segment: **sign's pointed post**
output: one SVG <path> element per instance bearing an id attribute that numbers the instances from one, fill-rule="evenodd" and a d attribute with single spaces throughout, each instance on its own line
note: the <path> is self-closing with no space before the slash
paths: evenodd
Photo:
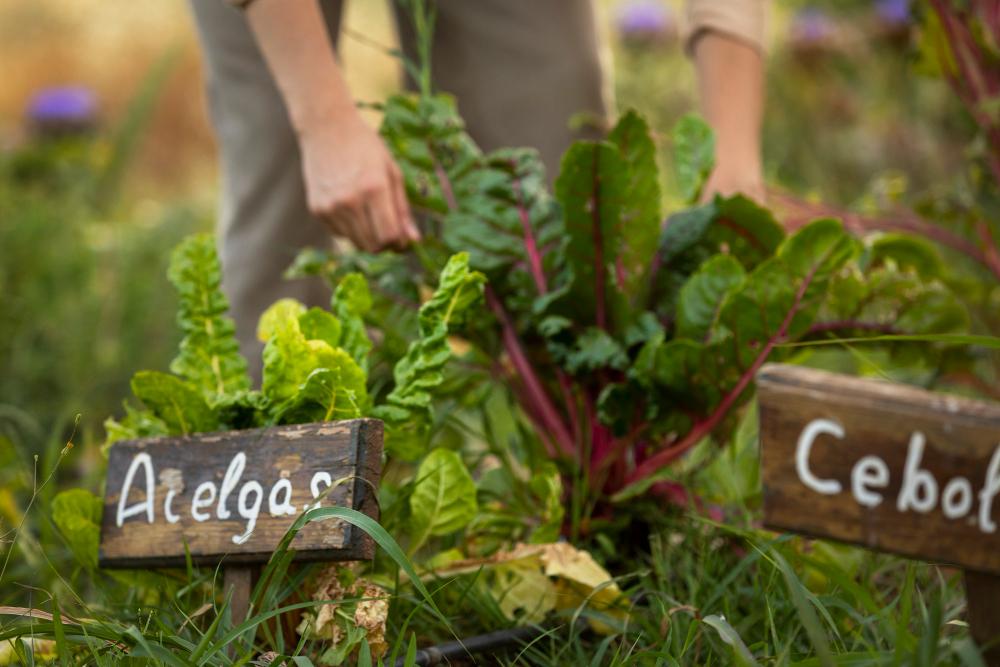
<path id="1" fill-rule="evenodd" d="M 230 616 L 233 627 L 237 627 L 245 621 L 248 614 L 253 581 L 253 569 L 249 566 L 225 566 L 223 570 L 223 592 L 229 599 Z"/>

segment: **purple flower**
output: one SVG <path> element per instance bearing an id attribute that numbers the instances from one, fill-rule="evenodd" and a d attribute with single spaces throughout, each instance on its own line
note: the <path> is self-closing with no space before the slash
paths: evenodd
<path id="1" fill-rule="evenodd" d="M 808 7 L 799 11 L 793 18 L 790 30 L 792 41 L 802 45 L 813 44 L 821 44 L 831 40 L 835 32 L 835 25 L 828 15 L 818 8 Z"/>
<path id="2" fill-rule="evenodd" d="M 619 5 L 617 12 L 617 26 L 619 33 L 624 39 L 637 40 L 664 38 L 671 36 L 675 30 L 675 23 L 673 14 L 670 8 L 657 0 L 628 0 Z"/>
<path id="3" fill-rule="evenodd" d="M 911 22 L 910 4 L 910 0 L 876 0 L 875 5 L 875 9 L 878 16 L 883 22 L 890 25 L 901 26 L 907 25 Z"/>
<path id="4" fill-rule="evenodd" d="M 92 122 L 96 114 L 97 106 L 96 95 L 89 89 L 82 86 L 67 86 L 41 89 L 32 97 L 27 107 L 26 116 L 37 124 L 66 124 L 83 125 Z"/>

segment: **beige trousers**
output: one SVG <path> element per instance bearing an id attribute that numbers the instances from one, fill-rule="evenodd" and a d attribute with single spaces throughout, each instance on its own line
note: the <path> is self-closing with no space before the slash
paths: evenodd
<path id="1" fill-rule="evenodd" d="M 310 215 L 307 207 L 297 141 L 275 83 L 242 13 L 221 0 L 191 0 L 203 50 L 210 111 L 219 146 L 222 186 L 219 233 L 224 289 L 229 297 L 241 347 L 250 362 L 251 371 L 259 381 L 262 344 L 255 339 L 256 320 L 266 307 L 281 297 L 293 297 L 309 305 L 327 305 L 330 292 L 320 280 L 286 281 L 281 276 L 302 247 L 330 247 L 328 227 Z M 455 94 L 471 135 L 486 150 L 507 146 L 532 146 L 539 150 L 550 174 L 557 172 L 560 155 L 576 137 L 569 127 L 570 117 L 581 111 L 603 117 L 606 112 L 594 15 L 590 0 L 438 0 L 431 69 L 436 89 Z M 341 1 L 320 0 L 333 44 L 337 40 Z M 412 57 L 414 40 L 411 25 L 407 16 L 396 16 L 403 51 Z"/>

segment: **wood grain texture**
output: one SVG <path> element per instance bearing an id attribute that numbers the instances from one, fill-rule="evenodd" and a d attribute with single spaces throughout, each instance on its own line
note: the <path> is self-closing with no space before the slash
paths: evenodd
<path id="1" fill-rule="evenodd" d="M 989 573 L 1000 573 L 1000 531 L 989 532 L 979 526 L 980 490 L 985 486 L 989 462 L 1000 444 L 1000 405 L 939 394 L 888 382 L 850 377 L 799 367 L 767 365 L 757 375 L 766 527 L 850 542 L 874 549 Z M 921 433 L 925 442 L 919 467 L 933 475 L 938 491 L 937 504 L 926 513 L 896 507 L 912 434 Z M 814 419 L 828 419 L 843 427 L 843 439 L 827 433 L 815 439 L 808 461 L 810 470 L 819 478 L 838 481 L 842 491 L 826 496 L 804 485 L 796 467 L 796 447 L 802 430 Z M 884 488 L 874 488 L 884 499 L 873 508 L 860 504 L 852 492 L 852 472 L 859 459 L 872 455 L 884 460 L 890 475 Z M 943 489 L 955 477 L 967 478 L 972 492 L 970 512 L 950 519 L 942 511 Z M 995 499 L 987 516 L 1000 523 L 1000 498 Z"/>
<path id="2" fill-rule="evenodd" d="M 170 567 L 184 565 L 186 549 L 196 564 L 241 564 L 266 562 L 293 522 L 314 501 L 314 476 L 321 475 L 315 485 L 323 506 L 337 505 L 354 508 L 378 520 L 377 492 L 382 459 L 382 421 L 361 419 L 179 437 L 144 439 L 117 443 L 110 449 L 99 555 L 101 567 Z M 344 522 L 332 519 L 310 522 L 291 543 L 299 560 L 356 560 L 372 558 L 375 544 L 364 532 Z M 152 469 L 154 489 L 153 522 L 149 522 L 146 509 L 118 523 L 119 503 L 128 469 L 139 455 L 148 455 Z M 234 543 L 234 537 L 247 533 L 248 518 L 240 515 L 240 493 L 251 480 L 260 484 L 261 502 L 255 526 L 244 543 Z M 138 465 L 124 507 L 140 506 L 146 498 L 146 466 Z M 241 452 L 245 457 L 245 468 L 232 485 L 219 517 L 220 501 L 228 469 L 234 479 L 233 460 Z M 196 511 L 210 516 L 202 521 L 194 520 L 192 502 L 199 485 L 214 485 L 214 501 L 206 503 L 211 494 L 203 487 L 204 506 Z M 279 480 L 288 480 L 275 495 L 275 507 L 283 506 L 286 495 L 295 515 L 272 515 L 269 511 L 269 498 Z M 249 514 L 258 494 L 251 487 L 244 498 L 243 509 Z M 167 521 L 167 499 L 172 489 L 169 507 L 176 522 Z M 322 473 L 328 474 L 333 484 L 327 487 Z"/>

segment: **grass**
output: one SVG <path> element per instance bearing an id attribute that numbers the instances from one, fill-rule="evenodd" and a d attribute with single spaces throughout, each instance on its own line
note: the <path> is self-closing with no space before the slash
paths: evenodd
<path id="1" fill-rule="evenodd" d="M 493 657 L 501 664 L 562 665 L 726 665 L 730 664 L 863 665 L 982 665 L 961 618 L 964 606 L 958 572 L 834 545 L 716 523 L 695 514 L 679 513 L 649 526 L 648 544 L 630 544 L 618 582 L 631 601 L 627 619 L 617 622 L 580 608 L 552 618 L 541 636 Z M 31 612 L 3 608 L 0 640 L 17 639 L 15 664 L 33 664 L 32 645 L 58 656 L 59 664 L 239 665 L 269 650 L 304 658 L 322 653 L 322 642 L 300 641 L 296 647 L 269 626 L 279 615 L 320 605 L 320 601 L 293 602 L 286 597 L 307 575 L 309 569 L 290 571 L 285 542 L 266 567 L 255 592 L 252 615 L 242 625 L 232 625 L 213 569 L 122 575 L 79 570 L 65 575 L 48 572 L 62 594 L 36 590 Z M 391 652 L 405 656 L 415 635 L 420 646 L 510 625 L 478 586 L 479 573 L 415 588 L 405 583 L 394 590 L 388 632 Z M 372 520 L 339 507 L 311 511 L 300 523 L 330 514 L 348 518 L 370 534 L 412 581 L 419 581 L 399 546 Z M 33 513 L 45 515 L 41 505 Z"/>

